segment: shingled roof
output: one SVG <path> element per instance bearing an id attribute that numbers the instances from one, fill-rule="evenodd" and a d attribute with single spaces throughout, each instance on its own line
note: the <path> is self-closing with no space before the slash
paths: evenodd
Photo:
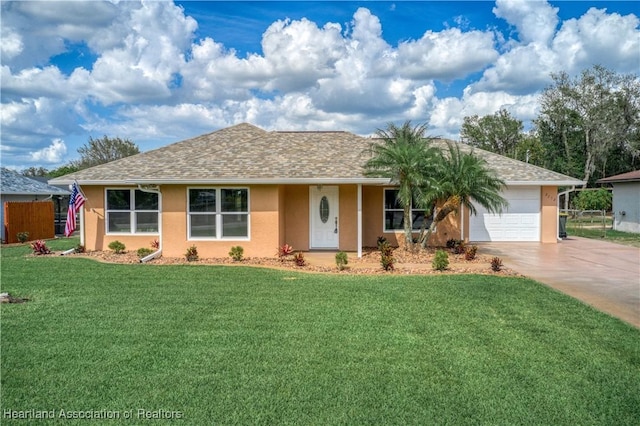
<path id="1" fill-rule="evenodd" d="M 1 170 L 1 178 L 0 193 L 4 194 L 19 195 L 70 195 L 69 191 L 45 184 L 36 180 L 29 178 L 3 167 Z"/>
<path id="2" fill-rule="evenodd" d="M 640 181 L 640 170 L 639 170 L 629 172 L 612 176 L 598 180 L 597 183 L 611 183 L 632 182 L 636 182 Z"/>
<path id="3" fill-rule="evenodd" d="M 266 131 L 249 124 L 244 123 L 190 139 L 84 170 L 51 180 L 51 184 L 62 184 L 77 181 L 80 185 L 103 184 L 182 184 L 297 183 L 360 183 L 383 184 L 388 183 L 388 179 L 365 177 L 363 166 L 370 157 L 368 148 L 374 140 L 343 131 L 321 132 Z M 580 181 L 554 172 L 481 150 L 474 150 L 488 161 L 508 184 L 537 184 L 578 185 Z M 462 144 L 462 149 L 471 149 Z"/>

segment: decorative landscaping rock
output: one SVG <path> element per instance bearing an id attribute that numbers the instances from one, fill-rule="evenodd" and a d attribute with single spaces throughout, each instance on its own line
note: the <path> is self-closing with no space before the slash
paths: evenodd
<path id="1" fill-rule="evenodd" d="M 271 258 L 257 258 L 247 257 L 238 262 L 229 257 L 223 258 L 199 258 L 197 265 L 239 265 L 254 266 L 310 272 L 325 273 L 370 275 L 383 274 L 412 275 L 439 274 L 480 274 L 519 275 L 506 267 L 499 272 L 492 272 L 490 266 L 491 256 L 478 253 L 475 259 L 468 261 L 463 254 L 449 254 L 449 267 L 444 271 L 434 271 L 431 262 L 437 248 L 421 249 L 411 252 L 400 249 L 394 250 L 395 266 L 394 271 L 384 271 L 380 265 L 380 252 L 374 248 L 366 248 L 363 252 L 363 257 L 359 259 L 354 256 L 349 258 L 349 266 L 342 271 L 338 270 L 333 260 L 327 263 L 318 264 L 314 261 L 312 253 L 305 253 L 306 266 L 297 266 L 293 259 L 285 259 L 275 256 Z M 111 251 L 91 251 L 84 253 L 71 253 L 68 257 L 87 257 L 96 260 L 109 263 L 132 264 L 139 264 L 140 260 L 134 251 L 119 254 L 115 254 Z M 185 257 L 168 257 L 162 256 L 151 260 L 146 265 L 166 265 L 185 264 L 189 263 Z"/>
<path id="2" fill-rule="evenodd" d="M 11 296 L 8 292 L 3 292 L 5 293 L 0 293 L 0 303 L 23 303 L 29 300 L 30 299 L 24 298 L 20 298 Z"/>

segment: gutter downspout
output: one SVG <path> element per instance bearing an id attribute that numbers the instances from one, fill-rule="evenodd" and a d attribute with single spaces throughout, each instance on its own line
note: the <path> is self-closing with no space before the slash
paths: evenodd
<path id="1" fill-rule="evenodd" d="M 163 241 L 162 234 L 162 218 L 161 211 L 159 211 L 158 222 L 158 250 L 140 259 L 140 263 L 145 263 L 161 255 L 163 246 L 162 241 Z M 144 187 L 140 184 L 138 184 L 138 189 L 143 192 L 152 193 L 158 194 L 159 202 L 159 206 L 162 206 L 161 199 L 161 193 L 158 185 L 154 188 Z"/>
<path id="2" fill-rule="evenodd" d="M 460 236 L 460 240 L 465 241 L 465 231 L 464 224 L 465 220 L 464 215 L 464 204 L 461 204 L 460 209 L 460 219 L 461 227 L 460 225 L 461 231 Z"/>
<path id="3" fill-rule="evenodd" d="M 362 184 L 357 184 L 357 257 L 362 259 L 363 228 L 362 230 L 362 221 Z"/>

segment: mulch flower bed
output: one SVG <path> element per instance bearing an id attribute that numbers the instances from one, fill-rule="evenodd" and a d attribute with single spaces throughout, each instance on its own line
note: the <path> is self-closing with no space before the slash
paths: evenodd
<path id="1" fill-rule="evenodd" d="M 380 264 L 380 254 L 377 249 L 369 248 L 364 250 L 362 258 L 358 258 L 353 255 L 349 255 L 347 268 L 340 272 L 335 265 L 315 265 L 313 261 L 313 255 L 306 254 L 308 259 L 305 266 L 297 266 L 292 255 L 280 260 L 277 256 L 271 257 L 247 257 L 240 261 L 235 261 L 229 257 L 223 258 L 201 258 L 196 261 L 187 261 L 185 257 L 167 257 L 163 256 L 151 260 L 146 264 L 159 265 L 237 265 L 265 267 L 304 272 L 312 272 L 346 274 L 361 274 L 365 275 L 380 274 L 388 275 L 427 274 L 471 274 L 520 275 L 508 268 L 503 267 L 501 271 L 497 272 L 492 271 L 490 265 L 492 257 L 478 252 L 474 260 L 466 260 L 464 254 L 455 254 L 446 249 L 449 256 L 449 267 L 444 271 L 436 271 L 430 266 L 437 249 L 433 248 L 408 251 L 401 249 L 396 249 L 393 254 L 395 260 L 394 269 L 390 271 L 385 271 Z M 92 251 L 84 253 L 75 253 L 67 255 L 74 257 L 85 257 L 108 263 L 129 264 L 140 264 L 140 259 L 134 251 L 117 254 L 112 251 Z"/>

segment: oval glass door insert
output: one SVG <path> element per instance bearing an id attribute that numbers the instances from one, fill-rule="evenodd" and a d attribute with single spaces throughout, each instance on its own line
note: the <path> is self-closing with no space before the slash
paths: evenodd
<path id="1" fill-rule="evenodd" d="M 329 202 L 326 196 L 323 196 L 320 202 L 319 208 L 320 218 L 322 222 L 323 223 L 327 223 L 329 216 Z"/>

